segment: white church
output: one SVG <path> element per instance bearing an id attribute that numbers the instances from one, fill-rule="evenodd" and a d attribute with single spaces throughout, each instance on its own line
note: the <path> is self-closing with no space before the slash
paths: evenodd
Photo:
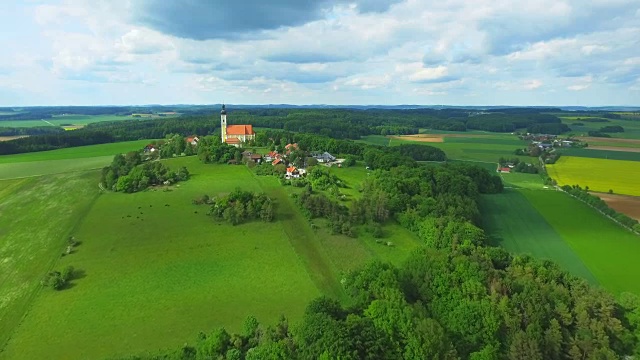
<path id="1" fill-rule="evenodd" d="M 221 142 L 237 147 L 241 147 L 244 142 L 255 140 L 255 133 L 253 130 L 252 125 L 227 125 L 227 114 L 225 105 L 223 103 L 221 113 Z"/>

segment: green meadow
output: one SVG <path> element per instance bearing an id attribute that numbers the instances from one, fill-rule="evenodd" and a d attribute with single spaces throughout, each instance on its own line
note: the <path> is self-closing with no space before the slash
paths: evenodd
<path id="1" fill-rule="evenodd" d="M 31 301 L 39 294 L 45 294 L 47 289 L 41 291 L 40 281 L 56 262 L 65 247 L 67 239 L 91 207 L 98 195 L 98 175 L 94 172 L 88 173 L 76 173 L 0 181 L 0 267 L 0 342 L 0 349 L 16 326 L 20 323 L 23 315 L 30 307 Z M 18 355 L 16 358 L 29 358 Z"/>
<path id="2" fill-rule="evenodd" d="M 0 217 L 0 229 L 11 229 L 11 247 L 1 244 L 21 266 L 12 266 L 15 280 L 2 282 L 4 296 L 0 316 L 0 334 L 4 334 L 1 358 L 53 358 L 80 359 L 133 354 L 155 349 L 175 348 L 194 341 L 199 331 L 208 331 L 220 325 L 237 332 L 248 315 L 254 315 L 263 323 L 275 323 L 283 313 L 295 324 L 310 299 L 324 294 L 341 299 L 346 298 L 339 281 L 345 273 L 376 258 L 398 264 L 420 243 L 412 233 L 392 222 L 383 227 L 386 238 L 395 242 L 393 247 L 376 243 L 372 236 L 362 231 L 357 239 L 330 235 L 323 226 L 314 230 L 289 196 L 299 189 L 282 186 L 276 178 L 255 176 L 246 166 L 204 165 L 194 156 L 165 160 L 170 167 L 186 166 L 192 174 L 191 180 L 174 185 L 169 191 L 151 189 L 136 194 L 98 193 L 98 171 L 79 172 L 0 181 L 8 185 L 0 193 L 0 210 L 28 214 L 24 221 L 3 224 L 9 217 Z M 253 191 L 264 191 L 276 201 L 276 220 L 272 223 L 252 222 L 235 226 L 214 221 L 207 214 L 207 206 L 192 205 L 191 200 L 206 194 L 213 196 L 230 192 L 237 187 Z M 58 292 L 39 286 L 39 281 L 49 269 L 61 269 L 68 265 L 75 266 L 78 276 L 67 289 Z M 351 198 L 360 197 L 359 186 L 367 173 L 362 164 L 349 168 L 330 168 L 348 186 L 342 191 Z M 48 217 L 38 244 L 25 241 L 31 234 L 32 225 Z M 75 236 L 81 243 L 71 255 L 62 256 L 68 236 Z M 83 154 L 99 154 L 101 149 L 77 149 Z M 49 163 L 100 158 L 50 159 Z M 13 162 L 2 165 L 39 164 L 45 161 L 28 161 L 23 163 Z M 47 202 L 36 201 L 36 196 L 47 197 Z M 47 187 L 47 192 L 38 192 L 41 186 Z M 36 257 L 32 253 L 36 245 L 39 250 Z M 30 278 L 27 287 L 20 281 Z M 31 192 L 24 196 L 27 183 Z M 28 200 L 29 206 L 17 205 Z"/>
<path id="3" fill-rule="evenodd" d="M 58 115 L 47 119 L 19 120 L 8 120 L 0 121 L 0 127 L 30 127 L 53 126 L 62 126 L 66 125 L 83 126 L 96 122 L 109 121 L 135 120 L 139 119 L 144 120 L 150 117 L 134 117 L 131 115 Z M 162 118 L 168 118 L 177 116 L 179 115 L 168 115 Z M 156 119 L 160 117 L 152 117 Z"/>
<path id="4" fill-rule="evenodd" d="M 151 140 L 139 140 L 126 142 L 104 144 L 70 148 L 39 152 L 0 156 L 0 180 L 63 173 L 101 168 L 108 165 L 112 161 L 114 154 L 137 150 L 145 146 Z"/>

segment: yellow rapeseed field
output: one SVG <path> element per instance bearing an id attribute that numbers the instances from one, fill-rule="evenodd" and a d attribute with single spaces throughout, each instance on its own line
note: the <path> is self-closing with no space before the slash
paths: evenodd
<path id="1" fill-rule="evenodd" d="M 557 163 L 552 165 L 547 165 L 548 174 L 559 183 L 557 185 L 579 185 L 582 187 L 588 186 L 590 190 L 600 192 L 607 192 L 611 189 L 615 194 L 622 194 L 640 196 L 640 162 L 617 160 L 576 157 L 561 157 Z"/>

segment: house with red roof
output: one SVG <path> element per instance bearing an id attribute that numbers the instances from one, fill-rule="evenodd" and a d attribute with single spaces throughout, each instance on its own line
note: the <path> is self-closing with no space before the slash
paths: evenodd
<path id="1" fill-rule="evenodd" d="M 185 139 L 187 143 L 192 145 L 195 146 L 198 144 L 199 140 L 199 139 L 195 134 L 194 136 L 188 137 Z"/>

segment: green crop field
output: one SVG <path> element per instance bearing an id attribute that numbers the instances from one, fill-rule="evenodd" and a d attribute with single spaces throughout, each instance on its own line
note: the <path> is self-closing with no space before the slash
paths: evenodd
<path id="1" fill-rule="evenodd" d="M 548 188 L 548 186 L 545 186 L 542 178 L 540 174 L 532 174 L 524 173 L 512 172 L 510 173 L 502 173 L 500 174 L 506 187 L 533 189 L 539 190 Z"/>
<path id="2" fill-rule="evenodd" d="M 359 142 L 363 142 L 368 144 L 384 146 L 388 146 L 390 142 L 391 139 L 387 137 L 380 135 L 369 135 L 367 136 L 362 136 L 360 140 L 356 140 Z"/>
<path id="3" fill-rule="evenodd" d="M 640 237 L 623 228 L 580 201 L 574 199 L 565 193 L 554 191 L 522 191 L 522 193 L 552 227 L 569 245 L 580 258 L 603 287 L 617 294 L 627 291 L 640 294 L 640 284 L 637 280 L 640 276 L 640 264 L 637 260 L 637 255 L 640 251 Z"/>
<path id="4" fill-rule="evenodd" d="M 567 148 L 559 150 L 564 156 L 581 157 L 604 159 L 618 160 L 635 161 L 640 161 L 640 152 L 616 151 L 594 149 L 584 148 Z"/>
<path id="5" fill-rule="evenodd" d="M 640 162 L 632 161 L 612 160 L 588 158 L 563 156 L 559 159 L 557 163 L 552 165 L 547 165 L 548 174 L 557 181 L 559 185 L 580 185 L 582 188 L 588 186 L 591 190 L 599 192 L 607 192 L 611 189 L 614 193 L 629 195 L 640 196 L 640 183 L 637 182 L 640 177 Z"/>
<path id="6" fill-rule="evenodd" d="M 195 156 L 165 160 L 172 167 L 186 165 L 192 174 L 191 180 L 176 185 L 171 191 L 151 190 L 133 194 L 103 193 L 96 200 L 98 172 L 72 173 L 0 182 L 11 185 L 0 190 L 0 211 L 29 212 L 32 216 L 9 227 L 14 233 L 14 252 L 27 256 L 32 250 L 30 242 L 17 240 L 30 236 L 32 225 L 46 218 L 50 235 L 42 237 L 49 245 L 40 249 L 43 254 L 15 266 L 15 281 L 2 283 L 4 295 L 24 291 L 22 297 L 12 296 L 0 325 L 0 333 L 10 338 L 0 353 L 0 358 L 53 358 L 80 359 L 122 355 L 163 348 L 177 348 L 186 342 L 193 343 L 198 332 L 222 326 L 237 332 L 247 315 L 254 315 L 263 323 L 274 323 L 281 314 L 286 314 L 294 325 L 301 316 L 307 301 L 321 294 L 345 298 L 339 281 L 343 274 L 375 258 L 398 264 L 420 243 L 413 234 L 393 222 L 383 227 L 386 239 L 395 242 L 393 247 L 378 244 L 369 234 L 362 232 L 357 239 L 329 235 L 324 227 L 313 231 L 289 195 L 298 189 L 280 185 L 275 177 L 257 177 L 244 166 L 201 164 Z M 235 226 L 216 222 L 206 215 L 207 207 L 192 205 L 191 200 L 206 193 L 213 196 L 231 191 L 238 186 L 248 190 L 267 192 L 277 203 L 276 221 L 272 223 L 252 222 Z M 69 288 L 58 292 L 39 286 L 38 281 L 50 267 L 60 269 L 67 265 L 73 265 L 81 275 Z M 355 198 L 360 196 L 358 189 L 367 172 L 359 163 L 357 167 L 330 169 L 349 186 L 343 192 Z M 82 242 L 74 254 L 60 257 L 69 234 Z M 31 275 L 30 287 L 22 289 L 23 272 Z M 47 202 L 38 202 L 33 196 L 49 196 L 57 208 Z M 32 195 L 22 197 L 24 184 L 32 184 Z M 57 179 L 66 187 L 48 183 L 49 179 Z M 3 216 L 0 220 L 0 232 L 7 228 L 2 222 L 9 219 Z M 39 186 L 47 186 L 47 192 L 38 193 Z M 72 207 L 65 211 L 57 211 L 64 204 Z M 69 223 L 61 227 L 57 217 Z M 81 184 L 66 179 L 85 179 Z M 53 163 L 75 159 L 49 160 Z M 42 212 L 56 211 L 49 217 Z"/>
<path id="7" fill-rule="evenodd" d="M 493 195 L 483 195 L 480 202 L 483 221 L 483 225 L 493 246 L 501 246 L 514 254 L 528 254 L 537 258 L 553 260 L 566 270 L 577 276 L 584 278 L 593 284 L 597 284 L 596 279 L 583 262 L 574 252 L 571 248 L 520 191 L 507 189 L 504 193 Z"/>

